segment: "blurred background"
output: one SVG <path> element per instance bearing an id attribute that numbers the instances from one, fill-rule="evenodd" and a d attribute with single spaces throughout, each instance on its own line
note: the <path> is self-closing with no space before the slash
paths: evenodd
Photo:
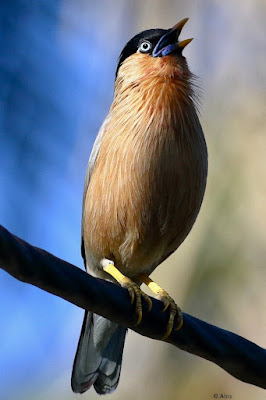
<path id="1" fill-rule="evenodd" d="M 154 27 L 168 28 L 185 17 L 191 17 L 182 34 L 182 38 L 195 38 L 185 51 L 191 70 L 198 76 L 203 92 L 201 119 L 209 149 L 209 178 L 203 207 L 194 229 L 180 249 L 153 274 L 154 279 L 172 295 L 185 312 L 236 333 L 262 346 L 266 344 L 265 339 L 266 179 L 265 93 L 266 85 L 265 18 L 266 0 L 186 0 L 131 0 L 103 0 L 99 2 L 87 0 L 1 0 L 0 5 L 0 179 L 2 189 L 0 199 L 0 224 L 25 240 L 83 268 L 80 252 L 80 234 L 81 202 L 86 164 L 97 132 L 112 102 L 114 75 L 118 56 L 125 43 L 139 31 Z M 83 316 L 82 310 L 56 297 L 14 279 L 0 269 L 0 400 L 78 399 L 70 389 L 71 370 Z M 212 363 L 173 348 L 167 344 L 145 338 L 130 331 L 127 336 L 120 385 L 109 399 L 211 399 L 217 393 L 244 400 L 265 398 L 262 389 L 240 382 Z M 83 395 L 82 399 L 96 399 L 98 395 L 92 390 Z"/>

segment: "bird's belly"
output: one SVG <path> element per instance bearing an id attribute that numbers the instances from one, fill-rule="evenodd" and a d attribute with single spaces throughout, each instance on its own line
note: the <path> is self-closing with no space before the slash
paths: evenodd
<path id="1" fill-rule="evenodd" d="M 115 165 L 110 155 L 96 165 L 91 179 L 86 198 L 84 212 L 84 240 L 87 260 L 90 268 L 96 276 L 103 277 L 100 265 L 100 259 L 107 258 L 113 260 L 121 272 L 130 277 L 134 277 L 140 273 L 149 273 L 181 244 L 191 229 L 200 208 L 205 187 L 204 166 L 199 164 L 198 157 L 192 157 L 188 163 L 180 157 L 178 161 L 176 149 L 172 148 L 170 154 L 166 154 L 158 159 L 150 159 L 144 163 L 139 157 L 135 163 L 128 157 L 121 157 Z"/>

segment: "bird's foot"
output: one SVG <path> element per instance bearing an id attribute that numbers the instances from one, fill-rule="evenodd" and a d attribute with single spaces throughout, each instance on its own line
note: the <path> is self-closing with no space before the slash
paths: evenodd
<path id="1" fill-rule="evenodd" d="M 138 284 L 137 284 L 129 278 L 124 275 L 117 269 L 112 261 L 105 259 L 102 262 L 103 270 L 112 276 L 120 285 L 128 290 L 131 300 L 131 304 L 135 303 L 135 307 L 137 318 L 136 326 L 141 322 L 142 318 L 142 297 L 148 304 L 148 311 L 150 311 L 152 307 L 152 301 L 149 296 L 144 293 L 140 288 Z"/>
<path id="2" fill-rule="evenodd" d="M 158 284 L 153 281 L 145 274 L 138 275 L 138 280 L 147 285 L 155 294 L 157 299 L 163 302 L 164 306 L 163 312 L 165 312 L 168 308 L 170 313 L 169 318 L 164 336 L 163 336 L 162 340 L 165 340 L 171 333 L 173 331 L 175 316 L 177 321 L 177 326 L 174 330 L 179 330 L 183 324 L 183 318 L 181 309 L 177 306 L 175 302 L 165 290 L 161 288 Z"/>
<path id="3" fill-rule="evenodd" d="M 120 285 L 123 287 L 127 288 L 128 291 L 131 299 L 131 304 L 133 304 L 135 300 L 135 306 L 137 318 L 136 326 L 141 322 L 142 318 L 142 304 L 141 300 L 143 296 L 144 300 L 148 303 L 148 311 L 150 311 L 152 307 L 152 301 L 149 296 L 144 293 L 137 284 L 130 279 L 126 277 L 125 277 L 121 280 Z"/>
<path id="4" fill-rule="evenodd" d="M 167 325 L 166 331 L 162 339 L 163 340 L 164 340 L 169 336 L 173 329 L 174 325 L 174 320 L 176 316 L 177 325 L 174 330 L 178 330 L 182 327 L 183 323 L 183 318 L 181 309 L 179 308 L 175 302 L 165 290 L 160 288 L 157 293 L 156 298 L 161 301 L 162 301 L 165 307 L 164 306 L 163 312 L 165 312 L 168 308 L 170 313 L 169 318 Z"/>

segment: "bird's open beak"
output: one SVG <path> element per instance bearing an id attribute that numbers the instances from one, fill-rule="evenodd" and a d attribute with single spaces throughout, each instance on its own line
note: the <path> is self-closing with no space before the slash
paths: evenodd
<path id="1" fill-rule="evenodd" d="M 182 29 L 188 20 L 188 18 L 185 18 L 179 22 L 172 28 L 167 31 L 167 33 L 162 36 L 157 44 L 154 49 L 152 55 L 154 57 L 161 57 L 172 54 L 173 53 L 181 53 L 182 51 L 193 39 L 189 39 L 178 42 L 178 38 L 182 30 Z"/>

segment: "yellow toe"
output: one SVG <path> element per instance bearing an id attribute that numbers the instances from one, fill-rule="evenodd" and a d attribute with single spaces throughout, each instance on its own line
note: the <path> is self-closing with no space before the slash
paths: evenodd
<path id="1" fill-rule="evenodd" d="M 122 287 L 127 288 L 131 300 L 131 304 L 135 303 L 135 310 L 137 318 L 136 325 L 139 325 L 142 320 L 142 296 L 148 304 L 148 310 L 152 309 L 152 300 L 140 289 L 139 285 L 124 275 L 116 268 L 112 262 L 107 262 L 110 260 L 103 259 L 102 264 L 104 271 L 111 275 Z"/>
<path id="2" fill-rule="evenodd" d="M 175 317 L 177 321 L 177 326 L 174 330 L 178 330 L 182 327 L 183 323 L 182 311 L 176 304 L 174 300 L 169 296 L 169 294 L 156 283 L 150 279 L 146 274 L 142 274 L 138 276 L 138 280 L 143 283 L 144 283 L 156 294 L 156 298 L 163 302 L 164 306 L 163 311 L 164 313 L 169 308 L 169 319 L 167 324 L 166 331 L 162 339 L 165 340 L 171 333 L 173 329 L 174 325 Z"/>

